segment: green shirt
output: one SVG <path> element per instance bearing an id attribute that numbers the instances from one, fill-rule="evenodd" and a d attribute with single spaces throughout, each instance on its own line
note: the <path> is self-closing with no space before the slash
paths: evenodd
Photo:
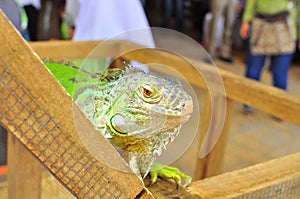
<path id="1" fill-rule="evenodd" d="M 300 5 L 300 0 L 293 0 L 295 1 L 289 0 L 246 0 L 246 4 L 245 9 L 243 15 L 243 20 L 246 21 L 252 21 L 253 18 L 256 13 L 271 14 L 275 14 L 284 11 L 288 10 L 288 6 L 289 2 L 293 2 L 294 3 L 291 9 L 292 16 L 294 20 L 295 31 L 296 29 L 297 31 L 297 39 L 300 35 L 299 21 L 297 24 L 297 18 L 298 20 L 297 13 L 297 9 L 299 13 L 300 15 L 299 8 L 298 10 L 296 5 Z"/>
<path id="2" fill-rule="evenodd" d="M 247 0 L 245 10 L 243 15 L 243 19 L 249 21 L 251 21 L 256 12 L 267 14 L 273 14 L 288 10 L 288 2 L 289 4 L 290 0 Z"/>

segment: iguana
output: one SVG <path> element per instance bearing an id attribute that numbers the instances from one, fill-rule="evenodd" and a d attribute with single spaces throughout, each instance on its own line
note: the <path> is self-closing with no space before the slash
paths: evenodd
<path id="1" fill-rule="evenodd" d="M 174 137 L 179 133 L 182 124 L 188 120 L 192 113 L 193 107 L 192 97 L 184 90 L 179 80 L 169 77 L 156 74 L 151 72 L 146 73 L 140 69 L 128 65 L 125 70 L 116 68 L 107 70 L 104 74 L 91 73 L 79 68 L 70 62 L 62 61 L 54 61 L 47 59 L 44 63 L 81 109 L 101 133 L 106 138 L 117 148 L 121 155 L 128 163 L 132 170 L 143 178 L 150 172 L 151 179 L 151 183 L 155 182 L 158 176 L 166 178 L 171 178 L 175 180 L 177 184 L 181 184 L 188 185 L 191 181 L 191 177 L 183 173 L 176 168 L 168 166 L 163 166 L 153 161 L 159 156 L 168 143 L 173 141 Z"/>

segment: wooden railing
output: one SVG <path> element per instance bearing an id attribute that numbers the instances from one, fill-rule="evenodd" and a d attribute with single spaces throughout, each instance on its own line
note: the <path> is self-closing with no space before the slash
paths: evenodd
<path id="1" fill-rule="evenodd" d="M 255 167 L 210 178 L 206 178 L 219 174 L 222 168 L 224 149 L 228 132 L 233 101 L 250 105 L 265 112 L 300 126 L 300 98 L 273 87 L 256 82 L 220 69 L 214 69 L 208 64 L 190 59 L 186 59 L 165 51 L 152 49 L 145 49 L 126 41 L 105 41 L 106 51 L 96 51 L 91 55 L 90 53 L 101 41 L 84 42 L 56 41 L 54 42 L 44 42 L 30 43 L 31 48 L 42 58 L 49 57 L 56 59 L 83 59 L 88 56 L 96 58 L 115 57 L 121 57 L 127 60 L 134 60 L 144 63 L 157 63 L 170 66 L 184 76 L 193 87 L 196 93 L 204 90 L 206 96 L 201 115 L 206 117 L 201 117 L 200 127 L 198 131 L 198 150 L 194 155 L 195 169 L 194 180 L 207 179 L 194 182 L 188 190 L 196 197 L 210 198 L 214 197 L 227 198 L 238 197 L 244 194 L 270 187 L 287 182 L 293 178 L 297 184 L 299 180 L 299 154 L 294 155 Z M 64 104 L 72 104 L 69 98 L 59 101 L 55 104 L 51 103 L 53 93 L 57 96 L 63 93 L 57 86 L 53 78 L 47 79 L 46 70 L 38 58 L 30 55 L 30 48 L 13 32 L 2 18 L 0 25 L 7 28 L 0 30 L 0 39 L 1 50 L 0 59 L 2 63 L 1 67 L 10 67 L 10 72 L 16 74 L 16 78 L 26 85 L 32 85 L 33 96 L 40 96 L 37 100 L 52 114 L 56 115 L 57 119 L 62 121 L 69 117 L 69 112 L 64 112 L 59 109 Z M 74 184 L 72 176 L 65 179 L 61 178 L 61 170 L 54 167 L 51 159 L 44 159 L 35 146 L 19 134 L 9 121 L 4 120 L 0 122 L 20 140 L 61 182 L 76 194 L 86 196 L 78 188 L 78 184 Z M 218 116 L 218 103 L 226 99 L 226 105 L 224 123 L 220 132 L 216 133 L 212 127 L 215 123 L 214 119 Z M 124 174 L 125 179 L 131 179 L 136 188 L 128 192 L 131 196 L 142 191 L 144 187 L 131 175 Z M 241 184 L 240 189 L 233 186 L 226 186 L 222 184 L 214 188 L 217 180 L 226 184 L 226 180 L 239 183 L 246 181 L 250 182 Z M 215 85 L 213 90 L 208 89 L 207 80 L 213 83 L 213 79 L 217 74 L 222 80 L 222 85 Z M 70 119 L 59 127 L 67 131 L 68 127 L 76 131 Z M 199 154 L 204 147 L 212 151 L 200 159 Z M 284 162 L 289 162 L 289 167 L 278 166 Z M 151 66 L 151 69 L 162 72 L 159 67 Z M 64 168 L 68 170 L 71 162 L 67 163 Z M 58 161 L 68 160 L 58 156 Z M 255 181 L 255 176 L 264 181 Z M 120 187 L 122 188 L 125 182 L 121 180 Z M 88 127 L 81 128 L 89 128 L 88 122 L 83 120 Z M 84 179 L 79 172 L 78 177 Z M 212 109 L 212 103 L 216 106 Z M 231 195 L 231 189 L 235 194 Z M 122 160 L 117 160 L 122 164 Z M 266 168 L 269 172 L 264 172 Z M 283 176 L 285 181 L 281 181 Z M 276 170 L 269 169 L 274 167 Z M 114 172 L 106 168 L 110 172 Z"/>
<path id="2" fill-rule="evenodd" d="M 0 118 L 0 123 L 9 132 L 8 155 L 8 198 L 40 198 L 40 188 L 42 168 L 40 163 L 68 189 L 78 198 L 134 198 L 138 196 L 148 198 L 152 198 L 145 190 L 144 184 L 130 169 L 126 163 L 117 152 L 115 148 L 101 136 L 73 102 L 71 98 L 47 69 L 38 57 L 8 21 L 0 10 Z M 87 134 L 86 141 L 90 144 L 84 145 L 80 136 L 81 132 Z M 81 121 L 75 125 L 77 119 Z M 92 155 L 93 150 L 97 155 Z"/>
<path id="3" fill-rule="evenodd" d="M 189 192 L 198 198 L 205 199 L 215 198 L 219 199 L 240 198 L 278 198 L 282 199 L 293 198 L 300 198 L 300 153 L 296 153 L 288 156 L 276 159 L 239 170 L 235 171 L 193 182 L 190 187 L 188 187 Z"/>
<path id="4" fill-rule="evenodd" d="M 227 101 L 227 105 L 226 114 L 226 118 L 223 131 L 219 145 L 224 145 L 225 140 L 221 139 L 226 136 L 228 123 L 229 125 L 232 102 L 235 101 L 253 106 L 257 109 L 270 114 L 300 126 L 300 120 L 298 119 L 300 115 L 300 97 L 288 93 L 284 91 L 271 86 L 264 85 L 258 82 L 242 77 L 221 69 L 216 69 L 212 66 L 203 62 L 181 57 L 172 53 L 160 50 L 152 49 L 144 49 L 137 45 L 126 41 L 105 41 L 108 50 L 103 53 L 95 50 L 94 57 L 100 57 L 111 53 L 107 52 L 112 51 L 112 56 L 117 55 L 128 60 L 135 60 L 146 64 L 150 63 L 151 69 L 160 72 L 165 73 L 165 69 L 161 70 L 161 65 L 167 65 L 181 74 L 190 82 L 196 92 L 199 91 L 199 88 L 206 90 L 207 94 L 204 112 L 200 115 L 205 116 L 200 118 L 204 121 L 199 122 L 203 125 L 199 130 L 201 135 L 205 135 L 210 123 L 212 113 L 210 108 L 213 100 L 217 101 L 220 97 L 226 97 Z M 57 59 L 75 59 L 73 53 L 76 55 L 81 54 L 76 59 L 83 59 L 87 57 L 91 51 L 99 45 L 99 41 L 91 42 L 75 42 L 73 46 L 68 42 L 61 42 L 47 43 L 40 42 L 31 44 L 34 50 L 38 53 L 40 57 L 53 57 Z M 194 177 L 197 179 L 213 175 L 219 172 L 221 168 L 214 168 L 215 162 L 208 167 L 214 170 L 205 174 L 198 174 Z M 223 85 L 217 85 L 211 87 L 215 90 L 210 90 L 207 86 L 208 81 L 213 84 L 215 76 L 220 76 Z M 223 154 L 223 146 L 217 151 L 218 145 L 214 148 L 216 154 Z M 220 159 L 217 165 L 222 165 Z M 69 55 L 64 52 L 72 52 Z M 156 68 L 155 64 L 160 64 Z M 204 161 L 208 163 L 208 160 L 202 160 Z M 209 79 L 204 79 L 205 76 Z M 224 87 L 224 92 L 221 91 Z M 215 83 L 219 84 L 220 82 Z"/>
<path id="5" fill-rule="evenodd" d="M 201 87 L 201 91 L 206 90 L 205 104 L 201 114 L 201 126 L 198 131 L 201 136 L 199 137 L 198 150 L 194 155 L 196 160 L 194 180 L 197 180 L 220 174 L 223 164 L 223 157 L 231 114 L 233 101 L 236 101 L 241 103 L 250 105 L 262 111 L 282 119 L 300 126 L 300 98 L 284 91 L 231 73 L 221 69 L 216 70 L 212 66 L 205 63 L 181 57 L 166 51 L 149 49 L 140 49 L 140 47 L 127 41 L 110 41 L 108 44 L 112 46 L 108 49 L 120 51 L 115 55 L 122 56 L 122 59 L 138 61 L 142 63 L 158 63 L 160 67 L 155 67 L 155 64 L 150 64 L 152 70 L 164 73 L 166 72 L 161 69 L 161 65 L 165 65 L 170 66 L 185 77 L 190 83 L 196 91 Z M 296 190 L 292 186 L 299 184 L 299 171 L 300 165 L 299 158 L 300 154 L 296 154 L 285 158 L 261 164 L 261 165 L 207 179 L 203 181 L 197 181 L 190 186 L 189 191 L 199 198 L 213 198 L 218 195 L 221 198 L 229 198 L 236 197 L 255 192 L 262 194 L 274 194 L 272 186 L 287 186 L 291 179 L 294 179 L 294 184 L 291 184 L 294 194 Z M 211 105 L 213 100 L 217 101 L 214 105 L 218 106 L 218 100 L 224 96 L 227 101 L 224 127 L 217 143 L 204 143 L 207 145 L 214 145 L 210 153 L 203 158 L 197 158 L 204 140 L 210 140 L 206 137 L 213 137 L 215 132 L 208 132 L 209 126 L 211 122 L 211 116 L 216 114 L 212 112 Z M 50 44 L 53 48 L 57 45 L 55 51 L 58 54 L 52 54 L 53 57 L 70 59 L 74 58 L 73 55 L 69 55 L 60 56 L 60 51 L 69 51 L 69 42 L 59 42 Z M 209 91 L 207 84 L 207 80 L 202 77 L 214 78 L 215 75 L 221 75 L 223 85 L 215 85 L 216 91 Z M 47 55 L 38 52 L 46 52 L 48 47 L 48 43 L 32 43 L 31 45 L 36 52 L 42 57 Z M 97 42 L 82 42 L 73 44 L 78 45 L 78 49 L 83 49 L 88 52 L 100 44 Z M 239 185 L 233 186 L 229 183 L 225 184 L 227 180 L 238 181 Z M 220 190 L 213 185 L 220 180 L 223 186 Z M 88 54 L 81 54 L 79 58 L 85 58 Z M 287 167 L 283 166 L 285 162 L 292 163 Z M 222 90 L 222 86 L 224 86 L 225 94 L 217 90 Z M 280 178 L 287 173 L 286 178 Z M 244 174 L 249 173 L 249 175 Z"/>
<path id="6" fill-rule="evenodd" d="M 203 144 L 203 140 L 205 140 L 206 135 L 211 136 L 215 132 L 207 132 L 211 121 L 210 117 L 213 113 L 211 107 L 212 100 L 218 101 L 222 94 L 217 91 L 214 95 L 208 90 L 206 81 L 203 76 L 212 78 L 216 75 L 220 75 L 222 79 L 224 86 L 227 100 L 225 124 L 220 137 L 217 143 L 206 143 L 207 145 L 211 144 L 215 144 L 210 153 L 202 159 L 198 158 L 199 151 L 193 155 L 196 159 L 194 179 L 197 180 L 220 174 L 223 164 L 223 160 L 224 148 L 226 144 L 226 140 L 230 123 L 230 117 L 232 109 L 232 105 L 234 101 L 250 105 L 261 111 L 265 112 L 289 122 L 300 125 L 300 98 L 284 91 L 231 73 L 221 69 L 215 70 L 211 65 L 190 59 L 186 59 L 165 51 L 149 49 L 140 49 L 140 47 L 126 41 L 110 41 L 108 45 L 112 45 L 109 49 L 120 51 L 116 55 L 121 55 L 123 59 L 134 60 L 144 63 L 158 63 L 164 65 L 170 66 L 181 74 L 193 85 L 194 89 L 201 88 L 207 91 L 206 94 L 207 96 L 203 111 L 201 115 L 206 117 L 201 117 L 201 128 L 198 130 L 200 135 L 199 142 L 199 150 Z M 69 55 L 60 56 L 60 51 L 68 51 L 69 42 L 59 42 L 50 44 L 53 48 L 57 45 L 55 51 L 58 54 L 52 54 L 53 57 L 59 58 L 74 59 L 73 55 Z M 96 42 L 80 42 L 73 45 L 78 45 L 78 49 L 84 49 L 88 52 L 95 48 L 100 43 Z M 46 48 L 48 48 L 48 44 L 44 43 L 32 43 L 31 45 L 36 52 L 46 52 Z M 189 189 L 195 191 L 194 187 L 202 186 L 201 180 L 198 184 L 196 183 Z M 159 67 L 153 66 L 152 70 L 162 72 Z M 87 54 L 81 54 L 79 59 L 86 58 Z M 300 154 L 290 157 L 290 161 L 293 162 L 294 157 Z M 41 56 L 47 56 L 47 54 L 37 53 Z M 300 166 L 298 162 L 294 165 Z M 197 68 L 201 72 L 198 74 Z M 211 179 L 213 185 L 214 178 Z M 215 88 L 219 88 L 218 84 Z M 77 54 L 76 49 L 74 54 Z M 230 185 L 225 188 L 230 188 Z M 86 49 L 88 45 L 89 50 Z M 275 162 L 270 164 L 276 164 Z"/>

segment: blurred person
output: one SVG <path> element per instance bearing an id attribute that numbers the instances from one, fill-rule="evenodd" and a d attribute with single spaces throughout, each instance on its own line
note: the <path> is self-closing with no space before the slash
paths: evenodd
<path id="1" fill-rule="evenodd" d="M 238 0 L 212 0 L 210 1 L 211 5 L 211 9 L 212 17 L 210 24 L 210 28 L 208 36 L 208 44 L 207 49 L 210 55 L 214 58 L 216 55 L 216 37 L 218 28 L 218 23 L 221 17 L 224 16 L 224 29 L 222 41 L 219 58 L 224 61 L 229 63 L 233 62 L 231 53 L 232 49 L 232 26 L 234 22 L 236 15 L 236 8 L 238 4 Z"/>
<path id="2" fill-rule="evenodd" d="M 238 19 L 242 19 L 245 7 L 247 0 L 239 0 L 238 3 L 236 10 L 237 8 L 237 17 Z"/>
<path id="3" fill-rule="evenodd" d="M 14 0 L 0 0 L 0 8 L 11 22 L 20 33 L 22 32 L 21 23 L 21 16 L 19 7 Z M 3 128 L 0 124 L 0 173 L 7 167 L 2 166 L 7 164 L 7 132 L 5 128 Z"/>
<path id="4" fill-rule="evenodd" d="M 65 11 L 71 18 L 70 21 L 71 19 L 74 24 L 75 22 L 79 12 L 80 6 L 78 0 L 66 0 Z"/>
<path id="5" fill-rule="evenodd" d="M 170 21 L 173 13 L 174 7 L 174 3 L 175 5 L 175 10 L 176 24 L 176 28 L 178 31 L 182 31 L 184 27 L 184 0 L 164 0 L 164 10 L 163 27 L 165 28 L 169 28 Z"/>
<path id="6" fill-rule="evenodd" d="M 191 17 L 193 20 L 193 25 L 198 31 L 199 29 L 199 36 L 197 40 L 199 41 L 201 45 L 205 45 L 204 28 L 205 17 L 208 12 L 210 11 L 209 9 L 210 6 L 208 1 L 206 0 L 200 0 L 196 1 L 191 1 Z"/>
<path id="7" fill-rule="evenodd" d="M 18 6 L 14 0 L 0 0 L 0 8 L 12 23 L 19 32 L 23 31 L 22 30 L 21 25 L 21 15 L 20 10 Z"/>
<path id="8" fill-rule="evenodd" d="M 7 163 L 7 132 L 5 128 L 3 128 L 0 124 L 0 170 L 1 170 L 1 166 L 6 165 Z M 0 172 L 1 174 L 1 171 Z"/>
<path id="9" fill-rule="evenodd" d="M 104 0 L 78 0 L 79 4 L 79 12 L 76 18 L 74 36 L 72 37 L 73 41 L 96 40 L 106 40 L 111 39 L 124 40 L 128 40 L 144 46 L 148 48 L 154 48 L 155 45 L 151 30 L 142 4 L 139 0 L 129 0 L 125 1 L 119 0 L 112 0 L 108 1 Z M 131 64 L 142 69 L 148 73 L 148 67 L 139 63 L 131 61 Z M 113 64 L 118 62 L 117 58 L 109 67 L 120 67 L 120 64 Z M 104 69 L 95 69 L 99 71 Z M 118 60 L 122 62 L 124 60 Z"/>
<path id="10" fill-rule="evenodd" d="M 38 36 L 39 40 L 56 40 L 65 39 L 63 36 L 62 28 L 64 20 L 64 16 L 66 5 L 66 0 L 42 0 L 41 4 L 42 4 L 40 13 L 39 28 L 39 34 Z"/>
<path id="11" fill-rule="evenodd" d="M 236 10 L 237 9 L 236 17 L 233 26 L 233 32 L 232 34 L 233 46 L 240 50 L 244 50 L 246 48 L 246 44 L 245 40 L 242 39 L 240 35 L 240 29 L 242 22 L 242 18 L 246 2 L 246 0 L 239 0 L 238 3 Z"/>
<path id="12" fill-rule="evenodd" d="M 63 19 L 66 25 L 67 25 L 68 37 L 70 37 L 66 39 L 72 39 L 74 35 L 75 27 L 75 22 L 79 12 L 79 2 L 76 0 L 66 0 L 65 11 L 63 14 Z M 64 38 L 66 38 L 65 36 Z"/>
<path id="13" fill-rule="evenodd" d="M 49 35 L 49 39 L 52 40 L 58 40 L 63 39 L 62 27 L 63 21 L 63 17 L 65 10 L 66 4 L 66 0 L 52 0 L 52 8 L 50 14 L 50 20 Z"/>
<path id="14" fill-rule="evenodd" d="M 271 17 L 277 16 L 280 14 L 288 11 L 291 16 L 292 14 L 292 20 L 295 31 L 295 35 L 296 35 L 296 22 L 297 18 L 296 14 L 295 5 L 289 4 L 293 1 L 283 0 L 247 0 L 246 5 L 243 16 L 242 23 L 240 30 L 240 34 L 243 39 L 247 39 L 248 46 L 247 59 L 247 64 L 246 77 L 259 81 L 264 65 L 266 58 L 270 56 L 270 69 L 273 75 L 273 86 L 277 87 L 286 91 L 288 87 L 288 71 L 292 58 L 295 49 L 293 49 L 289 52 L 271 54 L 267 52 L 265 53 L 258 53 L 254 52 L 253 47 L 251 43 L 251 39 L 254 33 L 252 29 L 253 27 L 253 19 L 257 16 L 263 15 Z M 244 106 L 244 110 L 247 115 L 252 115 L 253 109 L 248 106 Z M 294 45 L 296 40 L 296 36 L 295 36 L 294 41 L 292 38 L 291 45 Z M 274 34 L 274 32 L 270 32 L 267 34 Z M 272 35 L 268 36 L 271 37 Z"/>
<path id="15" fill-rule="evenodd" d="M 28 27 L 27 25 L 29 35 L 29 39 L 32 41 L 37 41 L 38 39 L 38 31 L 39 17 L 41 6 L 41 0 L 20 0 L 21 5 L 23 6 L 27 16 L 28 20 Z"/>
<path id="16" fill-rule="evenodd" d="M 78 0 L 80 6 L 78 15 L 76 19 L 75 26 L 75 30 L 73 39 L 74 41 L 89 40 L 103 40 L 111 38 L 120 35 L 125 37 L 123 38 L 142 45 L 153 48 L 155 46 L 151 31 L 149 29 L 148 34 L 144 34 L 145 37 L 136 37 L 136 35 L 126 34 L 126 32 L 135 30 L 140 29 L 147 29 L 149 28 L 149 24 L 144 11 L 142 4 L 139 0 L 129 0 L 125 1 L 117 0 L 112 0 L 108 1 L 104 0 Z"/>

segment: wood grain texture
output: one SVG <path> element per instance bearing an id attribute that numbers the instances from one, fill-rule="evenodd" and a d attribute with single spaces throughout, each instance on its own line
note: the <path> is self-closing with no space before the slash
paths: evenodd
<path id="1" fill-rule="evenodd" d="M 42 169 L 42 165 L 34 157 L 12 134 L 8 134 L 8 163 L 9 167 L 8 180 L 8 198 L 13 199 L 20 199 L 18 198 L 27 199 L 39 199 L 41 196 L 41 191 Z"/>
<path id="2" fill-rule="evenodd" d="M 187 60 L 174 54 L 160 50 L 150 49 L 143 49 L 138 45 L 123 41 L 115 41 L 116 48 L 113 50 L 121 50 L 121 52 L 117 52 L 108 50 L 104 53 L 119 55 L 129 60 L 133 59 L 143 63 L 156 63 L 165 64 L 180 72 L 194 85 L 203 88 L 207 88 L 206 83 L 211 77 L 212 81 L 216 74 L 222 77 L 227 97 L 233 100 L 250 105 L 260 110 L 300 126 L 300 120 L 298 120 L 300 107 L 300 98 L 277 88 L 272 87 L 250 79 L 236 75 L 232 73 L 221 69 L 215 70 L 211 65 L 191 59 Z M 41 57 L 53 55 L 53 57 L 61 59 L 66 58 L 72 58 L 77 59 L 84 58 L 87 53 L 99 44 L 100 41 L 96 42 L 75 42 L 65 41 L 63 42 L 34 42 L 30 44 L 33 48 Z M 57 53 L 54 55 L 51 53 L 62 51 L 59 49 L 64 49 L 64 56 Z M 199 68 L 201 72 L 199 76 L 196 68 L 191 66 L 195 66 Z M 85 52 L 83 57 L 80 52 Z M 218 91 L 218 85 L 214 88 Z M 79 48 L 75 46 L 80 46 Z"/>
<path id="3" fill-rule="evenodd" d="M 221 76 L 225 89 L 226 97 L 244 104 L 247 104 L 272 115 L 300 126 L 300 120 L 298 119 L 300 115 L 300 97 L 293 95 L 275 87 L 262 84 L 259 82 L 243 77 L 221 69 L 215 70 L 213 66 L 208 64 L 190 59 L 187 60 L 174 54 L 160 50 L 144 49 L 139 50 L 133 51 L 122 56 L 128 59 L 134 59 L 143 63 L 156 63 L 165 64 L 170 66 L 177 71 L 178 71 L 194 85 L 203 88 L 207 88 L 206 82 L 212 82 L 216 76 Z M 214 92 L 218 93 L 218 89 L 222 89 L 221 85 L 214 85 Z M 200 76 L 196 69 L 194 68 L 199 68 Z"/>
<path id="4" fill-rule="evenodd" d="M 259 82 L 239 76 L 227 71 L 218 68 L 217 75 L 221 75 L 225 88 L 227 97 L 236 101 L 250 105 L 265 112 L 278 117 L 295 124 L 300 125 L 300 121 L 298 119 L 300 107 L 300 98 L 277 88 L 259 83 Z M 145 63 L 156 63 L 165 64 L 182 73 L 192 84 L 203 88 L 207 87 L 206 83 L 209 78 L 214 78 L 216 72 L 211 65 L 190 59 L 187 60 L 179 56 L 161 50 L 145 49 L 140 49 L 139 45 L 135 45 L 128 42 L 122 42 L 121 48 L 122 52 L 118 53 L 129 60 L 132 59 Z M 71 51 L 71 44 L 67 42 L 63 45 L 70 48 L 66 51 Z M 199 68 L 201 72 L 200 76 L 194 68 L 190 66 L 195 66 Z M 44 45 L 44 52 L 48 48 L 50 51 L 49 44 Z M 77 42 L 70 42 L 75 46 Z M 75 49 L 75 53 L 82 49 Z M 39 55 L 39 50 L 37 47 L 36 51 Z M 207 79 L 203 79 L 204 75 Z M 217 84 L 215 89 L 218 89 Z M 58 49 L 58 44 L 56 49 Z"/>
<path id="5" fill-rule="evenodd" d="M 271 198 L 275 196 L 278 198 L 299 198 L 300 172 L 300 153 L 296 153 L 285 157 L 273 160 L 259 164 L 243 169 L 227 173 L 217 176 L 194 182 L 187 188 L 192 194 L 198 198 L 210 198 L 223 199 L 241 197 L 249 194 L 249 198 L 256 196 L 262 198 Z"/>
<path id="6" fill-rule="evenodd" d="M 261 83 L 232 73 L 221 69 L 215 70 L 212 65 L 190 59 L 186 59 L 166 51 L 150 49 L 142 49 L 141 46 L 126 41 L 122 41 L 118 49 L 122 52 L 116 53 L 128 60 L 134 59 L 142 63 L 159 63 L 157 67 L 151 67 L 152 70 L 160 72 L 161 70 L 159 64 L 170 66 L 184 76 L 192 84 L 194 89 L 201 88 L 213 90 L 214 93 L 220 93 L 226 97 L 229 103 L 232 101 L 236 101 L 240 103 L 250 105 L 257 109 L 284 120 L 300 126 L 300 120 L 298 119 L 300 115 L 300 97 L 296 96 L 274 87 L 266 85 Z M 226 144 L 226 133 L 222 133 L 220 140 L 214 151 L 215 157 L 211 154 L 203 159 L 199 161 L 203 162 L 197 165 L 195 178 L 197 179 L 217 174 L 219 173 L 222 158 L 220 158 L 224 152 L 224 148 Z M 200 132 L 202 137 L 198 144 L 201 144 L 205 138 L 207 126 L 211 121 L 207 115 L 211 114 L 209 110 L 203 114 L 201 114 L 201 123 L 205 126 L 197 132 Z M 221 76 L 225 91 L 225 94 L 222 89 L 222 85 L 215 84 L 208 88 L 207 82 L 213 83 L 216 76 Z M 208 158 L 211 160 L 220 160 L 213 165 L 209 164 Z M 209 168 L 210 172 L 204 172 L 204 168 Z M 48 44 L 45 44 L 44 49 L 46 53 Z M 225 127 L 230 125 L 230 122 L 226 122 Z M 72 45 L 65 43 L 64 45 L 71 47 Z M 230 115 L 230 110 L 226 110 L 228 111 L 227 115 Z M 224 121 L 230 121 L 229 117 Z M 204 106 L 208 109 L 208 104 Z M 219 167 L 214 170 L 215 166 Z M 229 105 L 228 109 L 232 109 Z M 199 156 L 195 153 L 195 157 Z M 39 54 L 38 48 L 37 53 Z"/>
<path id="7" fill-rule="evenodd" d="M 224 160 L 224 155 L 227 142 L 227 139 L 229 132 L 230 121 L 232 113 L 233 107 L 233 100 L 229 99 L 226 100 L 226 117 L 223 124 L 221 131 L 214 129 L 215 123 L 219 122 L 218 117 L 212 118 L 208 117 L 213 115 L 211 107 L 211 100 L 216 100 L 214 101 L 222 100 L 222 96 L 209 96 L 207 92 L 206 100 L 206 104 L 202 114 L 200 114 L 206 116 L 202 118 L 201 124 L 202 124 L 200 133 L 201 137 L 199 141 L 198 149 L 196 159 L 197 157 L 196 165 L 196 169 L 192 180 L 198 180 L 220 174 L 222 172 Z M 212 110 L 215 111 L 214 115 L 217 114 L 218 110 L 222 110 L 216 107 Z M 207 151 L 207 154 L 201 157 L 201 151 Z M 211 128 L 209 128 L 208 123 L 209 125 L 212 121 Z M 217 106 L 220 103 L 216 103 Z"/>
<path id="8" fill-rule="evenodd" d="M 185 187 L 181 187 L 181 185 L 177 190 L 177 186 L 176 184 L 173 180 L 169 180 L 158 178 L 157 182 L 148 188 L 153 194 L 153 196 L 157 199 L 195 199 L 196 197 L 187 191 Z M 145 185 L 149 185 L 150 181 L 150 178 L 146 178 L 145 181 Z"/>
<path id="9" fill-rule="evenodd" d="M 58 180 L 66 186 L 69 190 L 80 198 L 133 198 L 141 192 L 144 188 L 142 181 L 135 175 L 131 172 L 128 166 L 115 150 L 101 135 L 96 138 L 101 142 L 98 147 L 102 162 L 96 159 L 86 148 L 79 137 L 76 131 L 81 131 L 95 135 L 99 135 L 91 123 L 87 120 L 73 103 L 71 99 L 57 81 L 46 68 L 34 51 L 30 48 L 29 44 L 24 41 L 0 11 L 0 57 L 1 63 L 0 72 L 1 76 L 0 87 L 0 111 L 2 116 L 0 119 L 1 124 L 10 132 L 14 134 L 26 147 L 38 159 L 55 175 Z M 122 171 L 114 169 L 106 165 L 105 162 L 114 162 Z M 76 126 L 74 122 L 74 114 L 81 118 L 81 126 Z"/>
<path id="10" fill-rule="evenodd" d="M 71 60 L 84 59 L 88 57 L 91 58 L 99 58 L 114 57 L 119 56 L 118 54 L 120 46 L 120 41 L 114 41 L 108 40 L 104 42 L 102 41 L 85 41 L 81 42 L 59 41 L 54 41 L 48 42 L 50 41 L 31 42 L 29 43 L 33 50 L 38 53 L 41 59 L 48 57 L 54 59 L 66 59 Z"/>

